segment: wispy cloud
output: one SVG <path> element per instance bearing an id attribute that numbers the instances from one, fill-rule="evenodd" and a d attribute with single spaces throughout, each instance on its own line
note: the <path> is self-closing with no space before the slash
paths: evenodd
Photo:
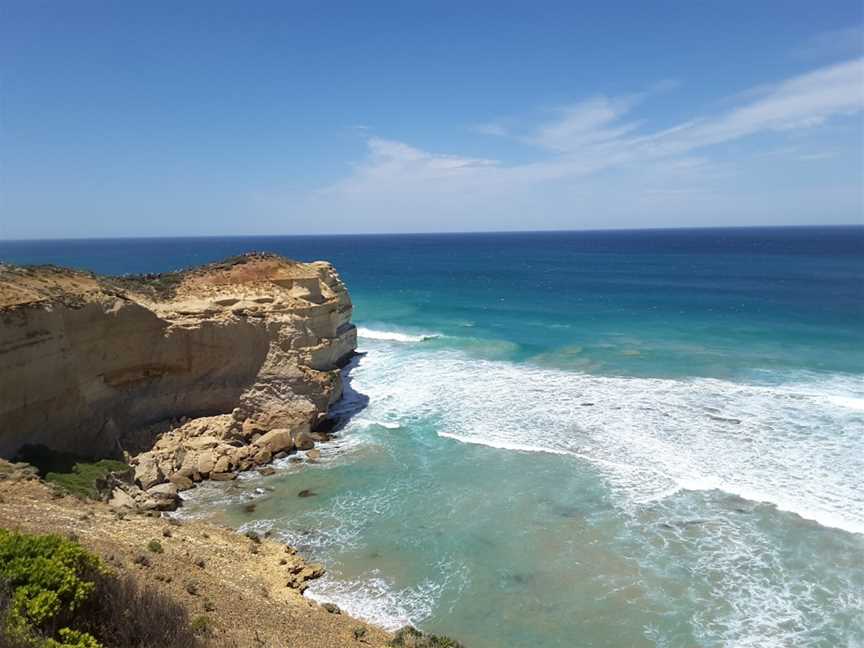
<path id="1" fill-rule="evenodd" d="M 578 106 L 557 122 L 541 126 L 532 140 L 567 154 L 598 156 L 612 163 L 647 160 L 682 154 L 764 132 L 787 131 L 818 126 L 833 116 L 853 114 L 864 109 L 864 59 L 855 59 L 792 78 L 773 86 L 761 87 L 757 98 L 718 115 L 700 116 L 667 129 L 643 134 L 632 134 L 639 123 L 622 121 L 622 117 L 630 112 L 634 100 L 591 100 Z"/>
<path id="2" fill-rule="evenodd" d="M 561 115 L 559 119 L 542 125 L 535 133 L 525 138 L 525 141 L 550 150 L 564 153 L 581 150 L 588 146 L 595 146 L 617 140 L 638 127 L 638 123 L 622 123 L 620 119 L 629 112 L 638 100 L 637 97 L 610 98 L 599 96 L 575 104 L 560 110 Z"/>
<path id="3" fill-rule="evenodd" d="M 864 109 L 864 59 L 854 59 L 791 78 L 773 85 L 762 85 L 741 97 L 739 106 L 718 114 L 699 116 L 665 129 L 652 131 L 645 129 L 643 122 L 631 118 L 633 111 L 646 96 L 642 94 L 614 98 L 598 95 L 558 110 L 557 117 L 518 134 L 511 130 L 490 126 L 484 131 L 489 134 L 512 137 L 546 150 L 552 154 L 548 162 L 524 166 L 527 172 L 545 169 L 552 176 L 587 173 L 614 166 L 681 155 L 761 133 L 790 131 L 815 127 L 836 116 L 853 114 Z"/>
<path id="4" fill-rule="evenodd" d="M 479 205 L 507 212 L 512 205 L 546 199 L 557 191 L 559 205 L 590 203 L 592 191 L 603 183 L 588 179 L 602 172 L 630 174 L 627 190 L 655 204 L 659 195 L 679 202 L 705 191 L 706 183 L 723 168 L 724 174 L 734 162 L 714 163 L 714 151 L 735 141 L 769 132 L 781 136 L 820 126 L 833 118 L 856 114 L 864 109 L 864 59 L 857 58 L 764 86 L 738 98 L 738 104 L 720 113 L 695 116 L 670 127 L 652 130 L 636 112 L 651 92 L 618 97 L 597 95 L 547 113 L 544 121 L 522 125 L 511 120 L 493 120 L 476 130 L 533 146 L 543 157 L 538 162 L 510 164 L 500 160 L 426 151 L 408 144 L 374 136 L 367 138 L 368 154 L 345 179 L 317 194 L 325 199 L 344 198 L 356 209 L 358 199 L 369 200 L 370 208 L 398 208 L 407 212 L 421 212 L 434 205 L 437 213 L 462 213 Z M 827 158 L 823 153 L 796 153 L 789 158 L 815 160 Z"/>

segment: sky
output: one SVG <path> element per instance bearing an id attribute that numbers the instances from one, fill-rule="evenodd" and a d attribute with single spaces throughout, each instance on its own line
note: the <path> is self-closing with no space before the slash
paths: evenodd
<path id="1" fill-rule="evenodd" d="M 290 2 L 161 1 L 127 2 L 0 0 L 0 239 L 154 236 L 475 231 L 864 223 L 864 9 L 860 0 L 805 1 L 495 2 Z"/>

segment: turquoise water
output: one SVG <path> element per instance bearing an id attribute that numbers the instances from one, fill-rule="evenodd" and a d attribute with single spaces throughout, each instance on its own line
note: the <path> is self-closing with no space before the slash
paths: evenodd
<path id="1" fill-rule="evenodd" d="M 0 243 L 0 258 L 23 262 L 57 262 L 113 273 L 172 269 L 249 249 L 270 249 L 303 259 L 328 258 L 340 269 L 355 302 L 362 354 L 346 372 L 346 398 L 338 405 L 342 428 L 317 464 L 279 464 L 277 474 L 197 489 L 183 514 L 217 516 L 239 527 L 272 532 L 328 565 L 328 574 L 312 586 L 309 595 L 393 628 L 408 622 L 459 638 L 472 648 L 507 646 L 864 646 L 864 227 L 480 235 Z M 305 488 L 316 496 L 296 497 Z"/>

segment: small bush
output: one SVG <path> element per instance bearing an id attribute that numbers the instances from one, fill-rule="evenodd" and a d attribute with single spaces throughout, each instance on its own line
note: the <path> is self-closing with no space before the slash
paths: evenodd
<path id="1" fill-rule="evenodd" d="M 205 615 L 198 615 L 192 619 L 191 625 L 191 629 L 197 634 L 203 634 L 207 633 L 210 627 L 210 622 L 209 618 Z"/>
<path id="2" fill-rule="evenodd" d="M 147 549 L 153 553 L 157 553 L 160 554 L 164 552 L 164 550 L 161 544 L 158 540 L 152 539 L 147 544 Z"/>
<path id="3" fill-rule="evenodd" d="M 139 584 L 132 576 L 111 573 L 96 557 L 74 542 L 55 535 L 40 536 L 16 533 L 0 529 L 0 648 L 190 648 L 198 645 L 184 608 L 157 590 Z"/>
<path id="4" fill-rule="evenodd" d="M 465 648 L 464 645 L 457 641 L 448 637 L 439 635 L 427 635 L 410 626 L 406 626 L 398 631 L 390 642 L 389 645 L 395 648 Z"/>
<path id="5" fill-rule="evenodd" d="M 93 580 L 102 568 L 98 560 L 76 543 L 56 535 L 35 536 L 15 533 L 0 529 L 0 579 L 10 591 L 11 599 L 3 623 L 4 633 L 24 640 L 34 632 L 50 637 L 56 635 L 61 628 L 66 627 L 76 611 L 83 605 L 95 588 Z"/>

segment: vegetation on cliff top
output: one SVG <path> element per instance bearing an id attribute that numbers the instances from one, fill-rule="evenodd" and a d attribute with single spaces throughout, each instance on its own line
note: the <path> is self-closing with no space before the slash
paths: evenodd
<path id="1" fill-rule="evenodd" d="M 126 290 L 142 292 L 159 299 L 171 299 L 186 276 L 195 273 L 200 274 L 215 271 L 221 271 L 228 270 L 235 266 L 244 264 L 256 259 L 283 259 L 287 262 L 295 263 L 279 255 L 267 252 L 248 252 L 243 254 L 230 257 L 220 261 L 199 266 L 170 272 L 139 274 L 129 274 L 116 277 L 102 278 L 103 283 L 111 287 L 116 287 Z"/>
<path id="2" fill-rule="evenodd" d="M 89 459 L 74 454 L 55 451 L 42 446 L 27 445 L 20 450 L 16 460 L 28 463 L 36 468 L 39 474 L 44 480 L 61 488 L 64 492 L 81 497 L 97 499 L 104 494 L 108 476 L 112 473 L 122 473 L 130 470 L 130 466 L 123 462 L 110 459 Z"/>
<path id="3" fill-rule="evenodd" d="M 132 576 L 121 576 L 106 568 L 99 559 L 75 542 L 57 535 L 31 535 L 0 529 L 0 648 L 169 648 L 193 647 L 199 644 L 184 608 L 157 591 L 140 585 Z"/>

